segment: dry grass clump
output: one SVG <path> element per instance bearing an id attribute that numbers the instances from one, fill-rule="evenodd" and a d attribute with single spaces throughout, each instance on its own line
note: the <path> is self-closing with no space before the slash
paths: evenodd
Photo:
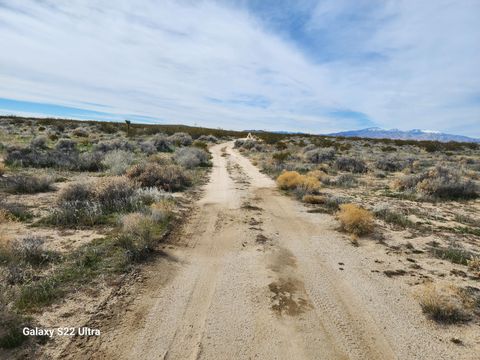
<path id="1" fill-rule="evenodd" d="M 470 272 L 472 272 L 475 276 L 480 277 L 480 256 L 474 256 L 469 260 L 467 261 L 467 265 Z"/>
<path id="2" fill-rule="evenodd" d="M 175 165 L 169 165 L 163 166 L 153 163 L 143 163 L 136 165 L 127 171 L 127 177 L 140 183 L 141 187 L 158 187 L 166 191 L 180 191 L 191 185 L 191 179 L 182 167 Z"/>
<path id="3" fill-rule="evenodd" d="M 9 222 L 14 220 L 14 218 L 7 210 L 0 208 L 0 224 Z"/>
<path id="4" fill-rule="evenodd" d="M 321 195 L 314 195 L 310 194 L 308 195 L 304 195 L 302 199 L 303 202 L 310 204 L 324 204 L 326 200 L 325 196 Z"/>
<path id="5" fill-rule="evenodd" d="M 313 170 L 309 171 L 306 175 L 312 177 L 313 177 L 319 180 L 320 181 L 324 180 L 327 176 L 327 175 L 324 171 L 320 170 L 316 169 L 318 170 Z"/>
<path id="6" fill-rule="evenodd" d="M 436 286 L 432 284 L 428 284 L 418 295 L 420 305 L 424 313 L 433 320 L 443 323 L 454 323 L 467 321 L 471 319 L 470 309 L 472 305 L 472 300 L 465 291 L 453 286 Z"/>
<path id="7" fill-rule="evenodd" d="M 372 232 L 374 227 L 374 220 L 373 216 L 371 212 L 358 206 L 354 204 L 343 204 L 339 206 L 341 210 L 337 212 L 336 217 L 340 221 L 341 229 L 353 235 L 360 236 L 368 234 Z"/>

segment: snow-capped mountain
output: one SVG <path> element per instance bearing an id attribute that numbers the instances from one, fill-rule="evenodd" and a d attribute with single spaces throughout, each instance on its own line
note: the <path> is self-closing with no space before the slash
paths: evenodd
<path id="1" fill-rule="evenodd" d="M 374 138 L 387 138 L 392 139 L 415 140 L 429 140 L 446 142 L 450 141 L 463 142 L 471 142 L 480 143 L 480 139 L 459 135 L 446 134 L 436 131 L 415 129 L 408 131 L 404 131 L 397 129 L 384 129 L 376 127 L 371 128 L 327 134 L 333 136 L 355 137 Z"/>

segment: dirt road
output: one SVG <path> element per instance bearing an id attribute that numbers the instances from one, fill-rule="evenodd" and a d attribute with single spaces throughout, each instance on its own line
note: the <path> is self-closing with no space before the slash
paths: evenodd
<path id="1" fill-rule="evenodd" d="M 437 359 L 469 358 L 467 352 L 462 353 L 441 336 L 441 332 L 425 319 L 407 287 L 372 270 L 375 266 L 375 252 L 368 246 L 354 247 L 337 231 L 335 221 L 328 215 L 307 213 L 302 205 L 278 192 L 273 181 L 261 173 L 229 144 L 215 145 L 212 150 L 214 165 L 210 180 L 193 216 L 188 222 L 178 244 L 167 249 L 168 256 L 147 267 L 146 278 L 127 307 L 108 317 L 101 324 L 102 336 L 82 343 L 74 342 L 58 355 L 64 358 L 169 359 Z"/>

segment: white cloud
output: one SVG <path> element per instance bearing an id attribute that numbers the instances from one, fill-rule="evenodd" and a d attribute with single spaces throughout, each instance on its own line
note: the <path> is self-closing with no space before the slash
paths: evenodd
<path id="1" fill-rule="evenodd" d="M 365 113 L 382 126 L 403 128 L 420 127 L 448 130 L 455 121 L 472 127 L 479 115 L 479 104 L 464 104 L 464 98 L 475 92 L 480 92 L 479 77 L 475 59 L 479 59 L 479 45 L 473 42 L 474 36 L 480 37 L 479 28 L 473 21 L 478 2 L 461 1 L 455 5 L 436 5 L 437 1 L 413 2 L 386 2 L 375 15 L 375 21 L 389 15 L 390 21 L 381 24 L 361 46 L 387 55 L 387 60 L 377 63 L 374 69 L 371 64 L 342 61 L 320 63 L 305 54 L 302 44 L 287 40 L 266 29 L 256 16 L 242 8 L 215 1 L 169 1 L 139 0 L 134 2 L 118 1 L 41 1 L 11 0 L 0 6 L 0 97 L 50 103 L 112 113 L 155 117 L 168 123 L 184 123 L 229 128 L 258 128 L 328 132 L 360 126 L 357 120 L 328 117 L 328 112 L 334 109 L 345 109 Z M 328 14 L 345 12 L 349 2 L 340 3 L 333 10 L 318 12 L 310 21 L 310 25 L 321 22 Z M 323 31 L 312 25 L 310 31 Z M 258 98 L 263 106 L 256 106 Z"/>

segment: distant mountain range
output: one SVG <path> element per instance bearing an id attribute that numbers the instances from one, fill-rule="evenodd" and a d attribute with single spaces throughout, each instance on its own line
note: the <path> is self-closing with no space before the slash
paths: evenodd
<path id="1" fill-rule="evenodd" d="M 365 129 L 340 132 L 328 134 L 328 135 L 333 136 L 353 137 L 374 138 L 403 139 L 401 140 L 428 140 L 446 142 L 452 141 L 459 142 L 471 142 L 480 143 L 480 139 L 459 135 L 453 135 L 434 131 L 415 129 L 407 131 L 402 131 L 398 129 L 383 129 L 375 127 Z"/>

